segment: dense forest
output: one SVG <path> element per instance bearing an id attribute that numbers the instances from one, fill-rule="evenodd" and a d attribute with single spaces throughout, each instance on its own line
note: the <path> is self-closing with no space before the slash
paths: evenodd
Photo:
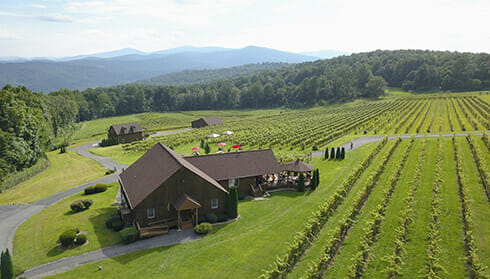
<path id="1" fill-rule="evenodd" d="M 490 89 L 490 54 L 481 54 L 409 50 L 399 51 L 377 51 L 303 63 L 251 75 L 205 83 L 177 86 L 155 86 L 135 84 L 87 89 L 82 91 L 65 89 L 45 95 L 31 92 L 24 87 L 5 86 L 0 92 L 0 181 L 6 173 L 20 170 L 35 163 L 43 150 L 53 146 L 52 138 L 59 136 L 69 124 L 78 121 L 90 120 L 103 117 L 151 111 L 165 111 L 248 108 L 301 107 L 327 103 L 348 101 L 358 98 L 376 98 L 384 94 L 386 85 L 417 91 L 435 90 L 454 91 L 479 90 Z"/>

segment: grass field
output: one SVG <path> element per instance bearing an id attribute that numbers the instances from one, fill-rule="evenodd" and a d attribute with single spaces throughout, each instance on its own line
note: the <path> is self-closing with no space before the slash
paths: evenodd
<path id="1" fill-rule="evenodd" d="M 104 267 L 103 271 L 96 272 L 96 265 L 90 264 L 80 267 L 69 272 L 54 277 L 61 278 L 78 278 L 83 277 L 104 278 L 116 273 L 123 278 L 132 278 L 139 276 L 147 278 L 175 278 L 175 273 L 184 278 L 233 278 L 239 274 L 245 278 L 257 278 L 263 269 L 268 268 L 270 262 L 275 259 L 277 253 L 282 253 L 286 248 L 285 243 L 292 240 L 295 231 L 299 231 L 306 218 L 310 217 L 312 211 L 327 197 L 332 194 L 340 183 L 353 169 L 372 149 L 375 144 L 368 144 L 348 154 L 344 161 L 325 161 L 315 157 L 311 163 L 320 168 L 321 185 L 317 190 L 311 193 L 300 193 L 288 191 L 273 193 L 271 197 L 261 201 L 243 201 L 239 203 L 239 213 L 241 217 L 239 221 L 218 228 L 216 232 L 198 241 L 177 245 L 141 251 L 96 263 Z M 127 272 L 120 273 L 116 271 L 124 267 Z"/>
<path id="2" fill-rule="evenodd" d="M 78 185 L 92 181 L 104 176 L 106 170 L 96 162 L 92 160 L 79 155 L 74 152 L 69 152 L 61 154 L 57 151 L 47 152 L 47 157 L 51 165 L 44 171 L 11 189 L 0 194 L 0 204 L 22 204 L 36 201 Z"/>
<path id="3" fill-rule="evenodd" d="M 51 206 L 30 218 L 20 226 L 16 233 L 14 241 L 14 262 L 17 270 L 22 270 L 61 258 L 76 255 L 104 247 L 116 244 L 120 242 L 119 233 L 114 232 L 105 227 L 105 221 L 107 217 L 117 212 L 116 207 L 110 205 L 114 200 L 118 187 L 118 183 L 112 183 L 106 192 L 86 196 L 80 193 L 63 200 L 55 205 Z M 73 228 L 79 228 L 81 232 L 86 232 L 88 243 L 79 247 L 68 249 L 60 249 L 58 243 L 58 237 L 64 231 Z M 93 200 L 93 205 L 87 210 L 73 214 L 69 206 L 73 201 L 87 198 Z"/>

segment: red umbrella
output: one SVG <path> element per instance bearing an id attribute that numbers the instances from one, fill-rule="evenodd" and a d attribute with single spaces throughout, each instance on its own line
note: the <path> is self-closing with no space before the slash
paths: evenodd
<path id="1" fill-rule="evenodd" d="M 193 147 L 192 150 L 199 150 L 201 148 L 197 147 Z"/>
<path id="2" fill-rule="evenodd" d="M 239 148 L 242 146 L 240 145 L 233 145 L 232 148 Z"/>
<path id="3" fill-rule="evenodd" d="M 224 146 L 227 144 L 223 142 L 220 143 L 218 143 L 218 146 Z"/>

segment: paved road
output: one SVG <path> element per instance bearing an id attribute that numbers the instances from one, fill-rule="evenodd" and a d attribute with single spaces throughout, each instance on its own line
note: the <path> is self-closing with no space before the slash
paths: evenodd
<path id="1" fill-rule="evenodd" d="M 28 278 L 40 278 L 70 270 L 78 266 L 99 261 L 105 259 L 119 256 L 136 251 L 158 247 L 165 246 L 197 240 L 201 238 L 201 237 L 194 233 L 193 229 L 187 229 L 182 231 L 170 230 L 169 234 L 138 241 L 127 245 L 122 244 L 104 248 L 76 256 L 65 258 L 26 270 L 21 276 Z"/>
<path id="2" fill-rule="evenodd" d="M 194 128 L 185 128 L 181 130 L 170 131 L 158 132 L 154 133 L 150 133 L 149 137 L 144 140 L 151 139 L 153 137 L 157 137 L 159 136 L 172 134 L 181 133 L 189 131 L 190 131 Z"/>
<path id="3" fill-rule="evenodd" d="M 8 248 L 12 251 L 14 235 L 18 227 L 29 218 L 45 208 L 58 202 L 70 196 L 83 191 L 86 187 L 100 183 L 105 184 L 116 182 L 118 181 L 118 175 L 123 167 L 127 167 L 126 165 L 120 164 L 107 157 L 103 157 L 91 154 L 86 150 L 91 149 L 94 143 L 90 143 L 70 150 L 76 151 L 80 155 L 93 159 L 100 163 L 104 168 L 111 169 L 116 168 L 116 173 L 101 178 L 97 180 L 80 185 L 55 194 L 41 200 L 32 203 L 21 205 L 0 205 L 0 250 L 2 251 Z"/>

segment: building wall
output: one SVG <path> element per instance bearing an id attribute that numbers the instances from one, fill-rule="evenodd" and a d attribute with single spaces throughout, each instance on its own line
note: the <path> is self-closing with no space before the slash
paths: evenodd
<path id="1" fill-rule="evenodd" d="M 135 141 L 142 140 L 143 138 L 143 132 L 137 132 L 139 133 L 135 133 L 129 134 L 119 135 L 118 138 L 119 143 L 127 143 Z"/>
<path id="2" fill-rule="evenodd" d="M 247 177 L 245 178 L 240 178 L 239 181 L 239 185 L 238 189 L 239 197 L 241 197 L 250 196 L 251 194 L 249 184 L 256 185 L 256 181 L 255 177 Z M 228 190 L 229 189 L 228 185 L 228 178 L 227 180 L 222 180 L 217 182 L 224 187 L 224 188 Z"/>
<path id="3" fill-rule="evenodd" d="M 220 190 L 205 180 L 183 167 L 173 175 L 137 206 L 133 210 L 133 215 L 142 227 L 147 226 L 148 222 L 152 222 L 165 219 L 177 217 L 177 212 L 173 206 L 172 203 L 184 193 L 198 202 L 202 206 L 198 210 L 199 216 L 211 213 L 226 213 L 226 203 L 227 193 Z M 147 219 L 147 208 L 155 208 L 155 218 Z M 216 198 L 220 201 L 217 209 L 211 208 L 211 200 Z"/>

